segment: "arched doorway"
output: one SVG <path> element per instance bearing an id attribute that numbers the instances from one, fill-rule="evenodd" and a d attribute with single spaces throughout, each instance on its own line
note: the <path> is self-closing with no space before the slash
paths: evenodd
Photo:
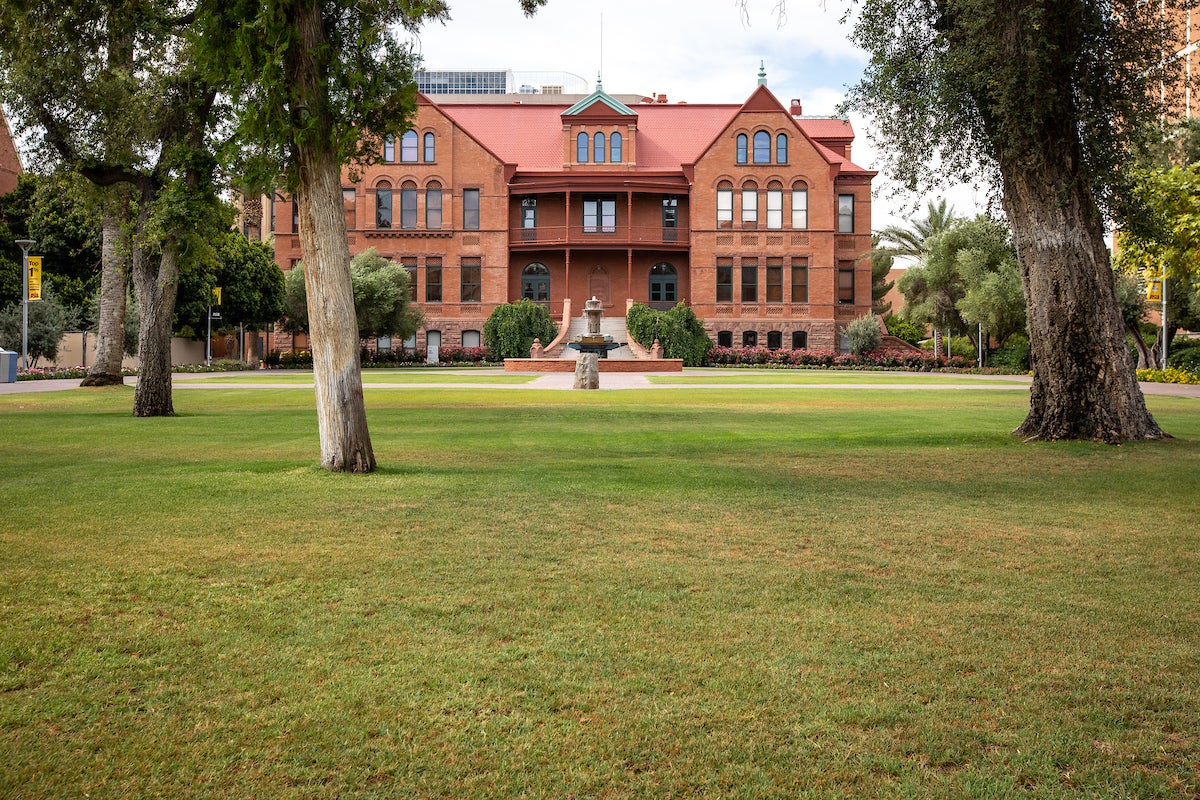
<path id="1" fill-rule="evenodd" d="M 550 300 L 550 273 L 547 267 L 539 262 L 533 262 L 524 268 L 522 275 L 522 298 L 532 300 L 539 303 L 548 304 Z"/>
<path id="2" fill-rule="evenodd" d="M 653 309 L 666 310 L 675 306 L 678 298 L 678 283 L 676 270 L 670 263 L 660 262 L 651 268 L 649 274 L 649 304 Z"/>

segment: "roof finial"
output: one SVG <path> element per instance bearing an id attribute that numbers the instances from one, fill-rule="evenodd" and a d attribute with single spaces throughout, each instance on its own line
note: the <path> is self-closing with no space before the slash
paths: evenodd
<path id="1" fill-rule="evenodd" d="M 763 86 L 767 86 L 767 81 L 765 69 L 765 61 L 760 61 L 760 69 L 758 73 L 758 85 Z"/>

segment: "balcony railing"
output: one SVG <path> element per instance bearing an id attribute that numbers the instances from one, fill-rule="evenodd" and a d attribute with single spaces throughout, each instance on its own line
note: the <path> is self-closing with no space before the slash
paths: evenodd
<path id="1" fill-rule="evenodd" d="M 592 226 L 575 225 L 571 226 L 541 226 L 534 228 L 517 227 L 510 229 L 510 246 L 542 246 L 653 246 L 686 247 L 689 243 L 690 230 L 683 228 L 665 228 L 660 226 L 598 225 Z"/>

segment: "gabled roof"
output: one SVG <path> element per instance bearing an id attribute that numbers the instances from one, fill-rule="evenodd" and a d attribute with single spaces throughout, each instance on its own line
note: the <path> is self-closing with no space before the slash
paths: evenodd
<path id="1" fill-rule="evenodd" d="M 637 116 L 637 113 L 627 106 L 609 95 L 603 89 L 602 85 L 598 80 L 596 91 L 579 101 L 562 113 L 563 117 L 572 116 L 586 115 L 595 116 L 594 106 L 600 102 L 607 110 L 600 108 L 601 113 L 606 116 L 613 114 L 624 116 Z"/>
<path id="2" fill-rule="evenodd" d="M 855 134 L 847 121 L 839 119 L 794 119 L 765 86 L 759 86 L 744 104 L 671 104 L 647 103 L 632 109 L 599 90 L 569 107 L 564 104 L 436 104 L 440 111 L 503 163 L 520 172 L 559 172 L 563 170 L 563 123 L 568 116 L 584 114 L 589 119 L 595 110 L 611 118 L 621 117 L 637 125 L 637 172 L 682 172 L 686 165 L 695 164 L 742 111 L 779 112 L 791 119 L 802 136 L 808 139 L 827 162 L 839 172 L 869 174 L 822 143 L 822 139 L 835 145 L 852 140 Z M 583 172 L 587 167 L 576 168 L 571 173 Z"/>

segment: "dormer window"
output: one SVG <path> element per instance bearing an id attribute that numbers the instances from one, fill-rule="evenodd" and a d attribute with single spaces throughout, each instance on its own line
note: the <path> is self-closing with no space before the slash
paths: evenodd
<path id="1" fill-rule="evenodd" d="M 604 163 L 606 160 L 606 138 L 604 133 L 598 132 L 593 135 L 593 161 L 596 163 Z"/>
<path id="2" fill-rule="evenodd" d="M 580 132 L 576 138 L 576 161 L 579 163 L 587 163 L 589 154 L 590 139 L 587 133 Z"/>
<path id="3" fill-rule="evenodd" d="M 609 149 L 611 163 L 618 163 L 622 162 L 623 156 L 622 152 L 623 140 L 620 133 L 614 133 L 610 135 Z"/>

